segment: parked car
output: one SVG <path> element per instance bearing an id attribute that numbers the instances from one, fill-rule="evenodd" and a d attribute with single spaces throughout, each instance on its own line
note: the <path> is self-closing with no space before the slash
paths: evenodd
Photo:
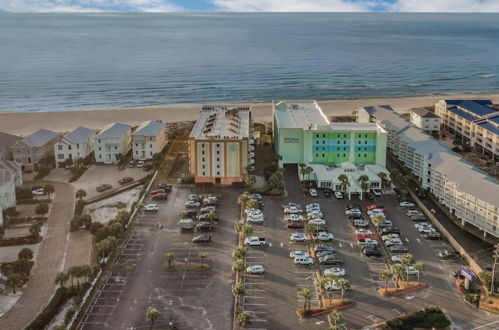
<path id="1" fill-rule="evenodd" d="M 292 221 L 292 222 L 287 223 L 287 228 L 292 229 L 302 229 L 304 228 L 304 224 L 301 220 L 300 222 L 296 221 Z"/>
<path id="2" fill-rule="evenodd" d="M 133 177 L 125 177 L 121 179 L 118 182 L 123 185 L 131 182 L 135 180 L 134 179 Z"/>
<path id="3" fill-rule="evenodd" d="M 324 189 L 324 195 L 327 199 L 328 198 L 331 196 L 331 190 L 327 189 Z"/>
<path id="4" fill-rule="evenodd" d="M 319 258 L 318 259 L 320 264 L 325 265 L 338 265 L 343 264 L 343 259 L 335 255 L 326 255 Z"/>
<path id="5" fill-rule="evenodd" d="M 461 257 L 461 256 L 458 252 L 447 250 L 443 250 L 438 253 L 438 256 L 443 259 L 456 259 Z"/>
<path id="6" fill-rule="evenodd" d="M 422 214 L 419 210 L 414 210 L 414 209 L 412 210 L 408 210 L 406 213 L 407 216 L 410 217 L 418 215 L 423 216 L 423 212 Z"/>
<path id="7" fill-rule="evenodd" d="M 423 214 L 417 214 L 410 216 L 410 219 L 413 221 L 424 221 L 428 220 L 426 218 Z"/>
<path id="8" fill-rule="evenodd" d="M 197 219 L 197 212 L 194 210 L 183 210 L 185 211 L 181 211 L 185 213 L 184 218 Z"/>
<path id="9" fill-rule="evenodd" d="M 309 188 L 309 192 L 308 190 L 310 196 L 313 197 L 317 197 L 318 193 L 317 195 L 317 190 L 312 188 L 310 190 Z"/>
<path id="10" fill-rule="evenodd" d="M 308 221 L 309 224 L 315 224 L 321 226 L 321 225 L 325 225 L 326 223 L 324 219 L 313 219 Z"/>
<path id="11" fill-rule="evenodd" d="M 42 188 L 37 188 L 32 190 L 32 194 L 35 196 L 40 196 L 45 195 L 44 189 Z M 98 189 L 97 191 L 99 191 Z"/>
<path id="12" fill-rule="evenodd" d="M 205 206 L 200 209 L 200 213 L 203 213 L 216 212 L 216 206 Z"/>
<path id="13" fill-rule="evenodd" d="M 338 291 L 342 289 L 338 286 L 338 285 L 336 280 L 331 280 L 333 281 L 330 281 L 326 284 L 325 289 L 328 291 Z"/>
<path id="14" fill-rule="evenodd" d="M 301 204 L 292 202 L 287 203 L 289 204 L 284 204 L 282 205 L 283 209 L 289 208 L 290 207 L 294 207 L 300 209 L 301 209 Z"/>
<path id="15" fill-rule="evenodd" d="M 402 260 L 401 255 L 392 255 L 391 257 L 391 261 L 395 263 L 402 263 Z"/>
<path id="16" fill-rule="evenodd" d="M 200 202 L 192 200 L 187 200 L 185 203 L 185 207 L 192 208 L 198 207 L 200 206 Z"/>
<path id="17" fill-rule="evenodd" d="M 204 206 L 212 206 L 217 204 L 218 203 L 218 199 L 215 197 L 211 196 L 203 199 L 203 201 L 202 201 Z"/>
<path id="18" fill-rule="evenodd" d="M 314 261 L 311 257 L 298 257 L 294 258 L 294 264 L 299 265 L 304 265 L 308 266 L 309 265 L 313 265 Z"/>
<path id="19" fill-rule="evenodd" d="M 152 198 L 154 200 L 166 200 L 167 198 L 167 194 L 166 192 L 164 193 L 159 193 L 152 195 L 151 199 Z"/>
<path id="20" fill-rule="evenodd" d="M 395 239 L 400 239 L 400 235 L 398 234 L 390 233 L 392 234 L 386 234 L 381 236 L 381 239 L 384 241 Z"/>
<path id="21" fill-rule="evenodd" d="M 378 209 L 384 211 L 385 209 L 386 208 L 382 205 L 374 204 L 370 205 L 369 204 L 366 208 L 367 211 L 375 209 Z"/>
<path id="22" fill-rule="evenodd" d="M 195 243 L 207 243 L 211 242 L 211 235 L 198 235 L 194 237 L 193 236 L 192 242 Z"/>
<path id="23" fill-rule="evenodd" d="M 342 277 L 346 275 L 346 272 L 344 268 L 336 267 L 332 267 L 334 268 L 329 268 L 324 270 L 323 272 L 324 276 L 334 275 L 335 276 Z"/>
<path id="24" fill-rule="evenodd" d="M 356 204 L 349 204 L 345 206 L 345 210 L 357 209 L 360 210 L 360 206 Z"/>
<path id="25" fill-rule="evenodd" d="M 187 199 L 190 200 L 201 202 L 202 200 L 201 196 L 200 196 L 197 194 L 190 194 Z"/>
<path id="26" fill-rule="evenodd" d="M 102 192 L 110 189 L 113 187 L 109 184 L 102 184 L 98 186 L 97 185 L 96 190 L 98 192 Z"/>
<path id="27" fill-rule="evenodd" d="M 408 248 L 402 245 L 396 245 L 388 247 L 389 251 L 393 253 L 406 253 L 408 252 Z"/>
<path id="28" fill-rule="evenodd" d="M 329 251 L 327 250 L 333 251 L 333 247 L 330 246 L 325 244 L 319 244 L 314 247 L 314 250 L 316 253 L 322 251 Z"/>
<path id="29" fill-rule="evenodd" d="M 361 209 L 349 209 L 345 211 L 345 213 L 347 216 L 352 214 L 356 214 L 360 215 L 362 214 L 360 210 Z"/>
<path id="30" fill-rule="evenodd" d="M 399 205 L 402 207 L 415 207 L 415 204 L 411 202 L 405 201 L 401 201 Z"/>
<path id="31" fill-rule="evenodd" d="M 382 255 L 381 251 L 377 248 L 372 247 L 368 247 L 364 249 L 363 248 L 362 252 L 365 256 L 370 257 L 370 256 L 381 257 Z"/>
<path id="32" fill-rule="evenodd" d="M 265 246 L 266 242 L 266 239 L 262 237 L 254 236 L 250 237 L 245 238 L 244 244 L 247 246 Z"/>
<path id="33" fill-rule="evenodd" d="M 316 257 L 319 258 L 326 255 L 331 255 L 335 254 L 333 250 L 326 250 L 324 251 L 320 251 L 316 253 Z"/>
<path id="34" fill-rule="evenodd" d="M 144 161 L 140 160 L 137 162 L 137 167 L 140 168 L 142 168 L 144 165 Z"/>
<path id="35" fill-rule="evenodd" d="M 318 203 L 310 203 L 312 204 L 307 204 L 306 207 L 306 212 L 319 211 L 321 210 L 320 204 Z"/>
<path id="36" fill-rule="evenodd" d="M 359 220 L 363 219 L 362 215 L 358 213 L 352 213 L 354 214 L 348 214 L 347 217 L 349 220 Z"/>
<path id="37" fill-rule="evenodd" d="M 290 258 L 303 257 L 310 257 L 310 256 L 307 252 L 298 250 L 295 250 L 290 252 Z"/>
<path id="38" fill-rule="evenodd" d="M 307 236 L 305 234 L 301 233 L 294 233 L 290 236 L 290 240 L 292 241 L 299 242 L 303 242 L 307 241 Z"/>
<path id="39" fill-rule="evenodd" d="M 286 214 L 301 214 L 303 212 L 302 209 L 295 206 L 285 207 L 284 212 Z"/>
<path id="40" fill-rule="evenodd" d="M 312 219 L 323 218 L 323 213 L 320 211 L 312 211 L 307 213 L 307 217 L 308 219 Z"/>
<path id="41" fill-rule="evenodd" d="M 340 192 L 337 191 L 334 193 L 336 198 L 339 199 L 343 199 L 343 194 Z"/>
<path id="42" fill-rule="evenodd" d="M 430 240 L 440 240 L 441 238 L 441 234 L 434 230 L 424 234 L 424 238 Z"/>
<path id="43" fill-rule="evenodd" d="M 399 239 L 390 239 L 385 241 L 384 243 L 386 247 L 397 246 L 399 246 L 403 244 L 402 240 L 398 238 Z"/>
<path id="44" fill-rule="evenodd" d="M 377 197 L 382 196 L 382 190 L 377 188 L 373 188 L 372 190 L 371 188 L 371 193 L 375 196 Z"/>
<path id="45" fill-rule="evenodd" d="M 405 270 L 405 273 L 408 275 L 418 275 L 419 271 L 415 270 L 413 266 L 407 266 Z"/>
<path id="46" fill-rule="evenodd" d="M 249 274 L 263 274 L 265 271 L 264 267 L 261 265 L 253 265 L 246 268 L 246 272 Z"/>
<path id="47" fill-rule="evenodd" d="M 385 227 L 387 228 L 382 228 L 380 232 L 382 235 L 386 234 L 390 234 L 392 233 L 397 234 L 401 233 L 400 232 L 399 228 L 395 227 Z"/>
<path id="48" fill-rule="evenodd" d="M 297 214 L 288 214 L 290 215 L 285 215 L 284 219 L 287 221 L 303 221 L 304 219 L 305 218 L 301 215 Z"/>
<path id="49" fill-rule="evenodd" d="M 330 241 L 334 239 L 334 235 L 332 233 L 324 232 L 320 232 L 317 234 L 312 234 L 313 239 L 316 241 Z"/>
<path id="50" fill-rule="evenodd" d="M 157 189 L 155 189 L 150 191 L 149 194 L 150 196 L 154 196 L 154 195 L 162 193 L 161 194 L 167 193 L 166 192 L 166 190 L 161 188 Z"/>
<path id="51" fill-rule="evenodd" d="M 170 192 L 172 189 L 172 185 L 164 183 L 160 183 L 160 184 L 155 185 L 155 189 L 163 189 L 167 192 Z"/>
<path id="52" fill-rule="evenodd" d="M 209 222 L 204 221 L 196 225 L 196 230 L 205 231 L 211 231 L 215 229 L 215 227 Z"/>
<path id="53" fill-rule="evenodd" d="M 159 210 L 159 206 L 156 204 L 150 203 L 152 204 L 148 204 L 144 206 L 144 210 L 148 212 L 157 212 Z"/>
<path id="54" fill-rule="evenodd" d="M 203 213 L 199 215 L 198 220 L 201 221 L 218 221 L 219 219 L 218 214 L 214 213 L 214 214 L 207 213 Z"/>
<path id="55" fill-rule="evenodd" d="M 131 168 L 135 167 L 135 161 L 133 160 L 129 162 L 128 167 Z"/>

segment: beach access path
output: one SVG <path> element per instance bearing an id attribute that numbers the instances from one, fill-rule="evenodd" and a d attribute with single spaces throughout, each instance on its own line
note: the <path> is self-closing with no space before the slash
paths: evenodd
<path id="1" fill-rule="evenodd" d="M 69 234 L 69 221 L 73 217 L 75 202 L 75 195 L 74 188 L 69 184 L 51 181 L 37 181 L 33 184 L 42 185 L 49 183 L 53 185 L 55 189 L 54 199 L 50 206 L 51 210 L 47 222 L 47 232 L 43 240 L 40 245 L 38 255 L 32 270 L 32 275 L 25 288 L 22 289 L 23 293 L 17 303 L 7 312 L 0 319 L 0 323 L 3 330 L 14 330 L 23 329 L 29 325 L 29 324 L 48 303 L 55 291 L 56 285 L 54 281 L 56 274 L 63 269 L 65 260 Z"/>

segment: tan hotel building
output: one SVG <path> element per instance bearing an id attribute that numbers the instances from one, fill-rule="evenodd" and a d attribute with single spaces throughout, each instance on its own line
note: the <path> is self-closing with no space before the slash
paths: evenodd
<path id="1" fill-rule="evenodd" d="M 189 137 L 189 163 L 190 173 L 195 179 L 196 183 L 230 184 L 244 181 L 247 175 L 247 167 L 254 164 L 254 149 L 252 135 L 253 129 L 250 107 L 226 106 L 207 106 L 202 107 L 199 117 Z"/>

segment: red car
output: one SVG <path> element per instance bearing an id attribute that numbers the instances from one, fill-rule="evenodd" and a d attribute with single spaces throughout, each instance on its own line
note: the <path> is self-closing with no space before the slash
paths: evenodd
<path id="1" fill-rule="evenodd" d="M 156 189 L 151 191 L 150 192 L 149 194 L 151 197 L 157 194 L 166 194 L 166 190 L 164 189 Z"/>
<path id="2" fill-rule="evenodd" d="M 380 209 L 384 211 L 385 210 L 384 206 L 375 204 L 371 205 L 370 205 L 366 207 L 367 210 Z"/>
<path id="3" fill-rule="evenodd" d="M 294 229 L 300 229 L 304 228 L 304 224 L 301 220 L 300 222 L 296 221 L 292 221 L 287 224 L 287 228 Z"/>
<path id="4" fill-rule="evenodd" d="M 365 234 L 360 234 L 356 235 L 356 239 L 360 241 L 361 240 L 365 240 L 363 239 L 369 238 L 375 240 L 377 239 L 376 235 L 372 234 L 371 234 L 363 233 Z"/>

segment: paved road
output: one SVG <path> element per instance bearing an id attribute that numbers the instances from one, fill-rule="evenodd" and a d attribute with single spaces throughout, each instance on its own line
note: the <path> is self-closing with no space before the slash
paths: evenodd
<path id="1" fill-rule="evenodd" d="M 64 263 L 67 244 L 67 237 L 69 226 L 69 221 L 73 217 L 75 200 L 73 187 L 69 184 L 46 181 L 38 181 L 33 183 L 43 185 L 49 183 L 55 187 L 55 196 L 47 222 L 47 232 L 40 246 L 37 259 L 32 270 L 32 277 L 28 282 L 27 287 L 23 289 L 23 294 L 14 307 L 0 318 L 0 322 L 3 330 L 16 330 L 25 328 L 37 315 L 49 301 L 55 291 L 55 287 L 54 279 L 56 275 L 61 269 Z"/>

